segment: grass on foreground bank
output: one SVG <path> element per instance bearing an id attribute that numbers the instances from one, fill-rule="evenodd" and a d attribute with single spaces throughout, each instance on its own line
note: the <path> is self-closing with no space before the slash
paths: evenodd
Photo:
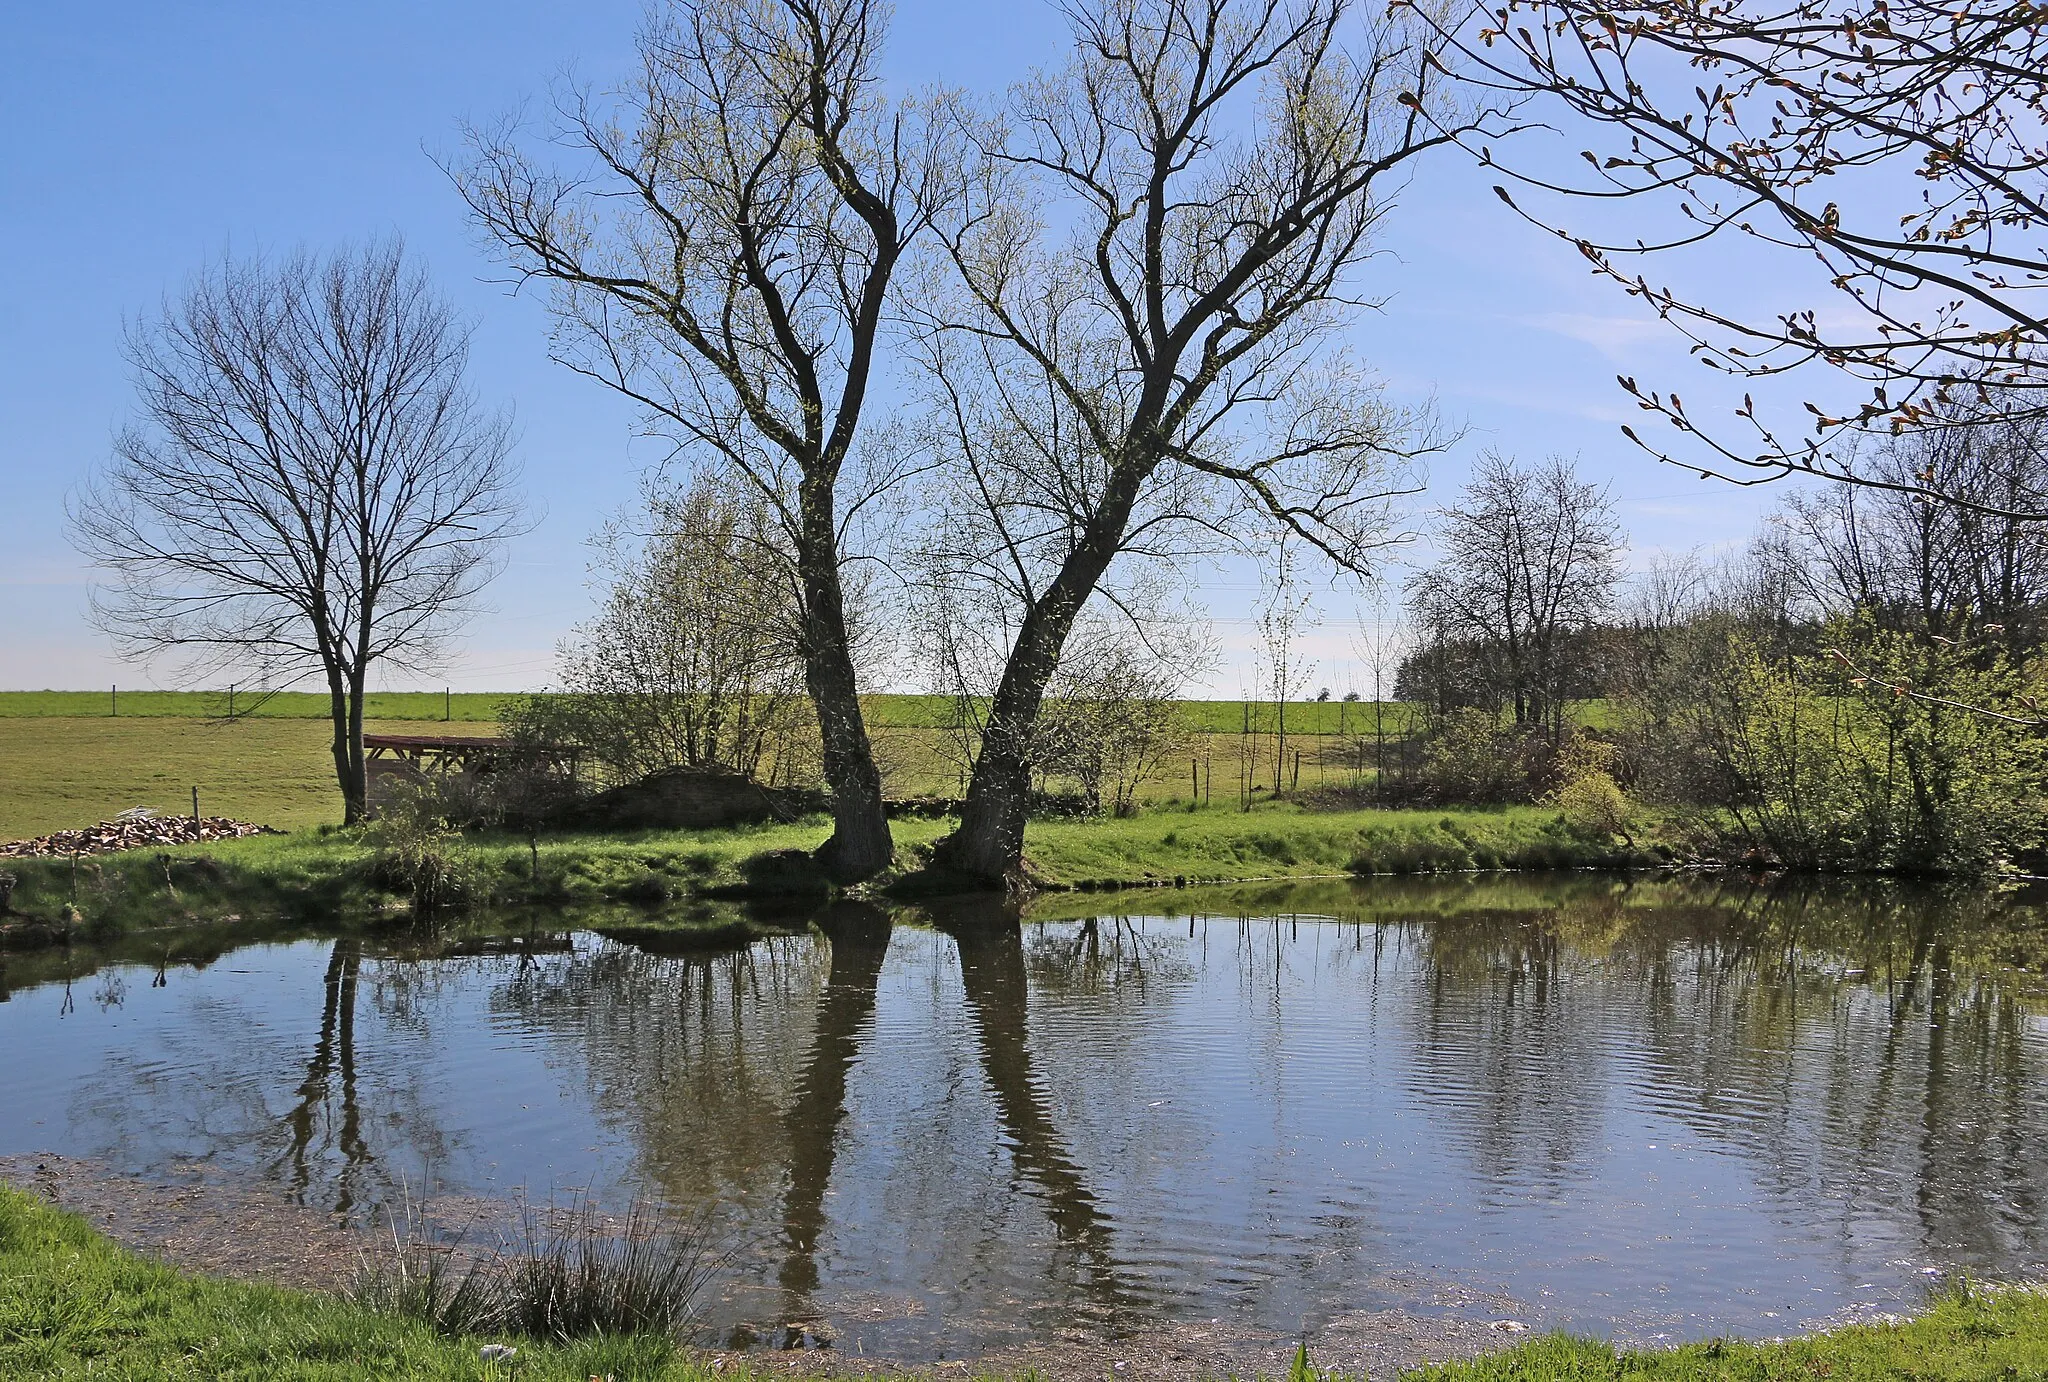
<path id="1" fill-rule="evenodd" d="M 770 1375 L 727 1364 L 715 1371 L 708 1360 L 651 1336 L 624 1336 L 560 1343 L 516 1341 L 517 1357 L 509 1364 L 483 1361 L 478 1338 L 444 1338 L 418 1322 L 322 1295 L 189 1275 L 146 1261 L 103 1238 L 74 1216 L 55 1211 L 19 1192 L 0 1186 L 0 1379 L 227 1379 L 269 1382 L 328 1382 L 401 1378 L 424 1382 L 510 1378 L 549 1382 L 610 1375 L 617 1382 L 708 1382 Z M 1408 1375 L 1417 1382 L 1570 1382 L 1628 1378 L 1649 1382 L 1826 1378 L 1834 1382 L 2048 1377 L 2048 1296 L 2034 1291 L 1955 1291 L 1940 1296 L 1925 1314 L 1905 1324 L 1861 1326 L 1778 1344 L 1702 1344 L 1663 1353 L 1620 1354 L 1600 1343 L 1549 1336 L 1474 1362 L 1432 1368 Z M 868 1373 L 876 1381 L 906 1374 Z"/>
<path id="2" fill-rule="evenodd" d="M 1041 886 L 1054 889 L 1481 870 L 1648 866 L 1663 860 L 1627 843 L 1575 833 L 1554 810 L 1530 807 L 1436 811 L 1361 810 L 1321 813 L 1280 802 L 1253 810 L 1158 808 L 1128 819 L 1032 822 L 1026 834 L 1026 862 Z M 376 832 L 327 829 L 83 858 L 9 860 L 5 866 L 17 879 L 11 905 L 17 914 L 46 924 L 69 921 L 90 936 L 104 937 L 178 918 L 207 919 L 230 914 L 287 917 L 337 917 L 391 909 L 401 900 L 387 877 L 380 877 Z M 826 887 L 801 856 L 825 841 L 831 824 L 821 817 L 791 824 L 719 830 L 549 836 L 538 841 L 498 834 L 463 840 L 448 847 L 471 905 L 512 907 L 629 904 L 655 909 L 709 897 L 816 896 Z M 947 890 L 947 880 L 920 873 L 929 846 L 953 826 L 949 820 L 905 819 L 893 822 L 899 869 L 878 888 L 916 893 Z"/>

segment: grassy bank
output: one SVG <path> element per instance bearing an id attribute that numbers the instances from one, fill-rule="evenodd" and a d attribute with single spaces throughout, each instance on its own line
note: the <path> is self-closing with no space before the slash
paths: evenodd
<path id="1" fill-rule="evenodd" d="M 1282 803 L 1244 812 L 1219 808 L 1158 810 L 1127 819 L 1032 822 L 1026 836 L 1027 867 L 1044 889 L 1084 889 L 1328 876 L 1443 873 L 1495 869 L 1623 868 L 1656 865 L 1660 856 L 1623 843 L 1574 833 L 1554 811 L 1531 807 L 1435 812 L 1367 810 L 1321 813 Z M 381 859 L 376 834 L 325 827 L 288 834 L 72 859 L 8 860 L 17 881 L 11 905 L 18 918 L 65 925 L 101 938 L 180 919 L 207 920 L 231 914 L 330 919 L 400 910 L 407 899 Z M 711 898 L 815 897 L 827 889 L 803 856 L 827 838 L 830 823 L 822 817 L 791 824 L 725 830 L 564 835 L 539 840 L 492 834 L 446 844 L 458 903 L 474 906 L 555 908 L 625 904 L 664 910 Z M 907 819 L 894 822 L 898 868 L 872 888 L 913 894 L 946 890 L 947 880 L 921 873 L 926 850 L 953 824 L 948 820 Z"/>
<path id="2" fill-rule="evenodd" d="M 0 1379 L 260 1379 L 264 1382 L 337 1382 L 386 1377 L 428 1382 L 516 1377 L 534 1382 L 609 1376 L 617 1382 L 700 1382 L 770 1375 L 679 1350 L 663 1339 L 635 1335 L 564 1343 L 517 1341 L 518 1355 L 509 1365 L 481 1361 L 479 1339 L 442 1337 L 417 1322 L 326 1296 L 188 1275 L 145 1261 L 92 1232 L 83 1222 L 0 1186 Z M 1600 1343 L 1547 1336 L 1493 1357 L 1409 1374 L 1417 1382 L 1570 1382 L 1626 1378 L 1652 1382 L 1830 1378 L 1835 1382 L 2048 1377 L 2048 1296 L 2029 1291 L 1955 1291 L 1944 1295 L 1922 1316 L 1904 1324 L 1863 1326 L 1777 1344 L 1715 1343 L 1650 1354 L 1620 1354 Z M 863 1369 L 849 1358 L 847 1376 L 905 1376 Z"/>

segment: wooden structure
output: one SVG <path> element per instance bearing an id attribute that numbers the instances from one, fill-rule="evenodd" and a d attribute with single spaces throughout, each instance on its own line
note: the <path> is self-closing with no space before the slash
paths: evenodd
<path id="1" fill-rule="evenodd" d="M 478 780 L 512 768 L 537 767 L 552 769 L 573 782 L 578 768 L 578 750 L 564 746 L 519 744 L 494 736 L 466 736 L 364 733 L 363 737 L 368 803 L 372 814 L 399 784 L 415 784 L 432 779 L 462 781 Z"/>

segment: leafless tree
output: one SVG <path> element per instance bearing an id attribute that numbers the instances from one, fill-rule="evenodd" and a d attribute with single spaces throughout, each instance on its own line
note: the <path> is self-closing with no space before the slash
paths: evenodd
<path id="1" fill-rule="evenodd" d="M 892 105 L 879 91 L 877 65 L 885 10 L 871 0 L 671 0 L 654 8 L 639 40 L 641 72 L 609 103 L 582 92 L 561 101 L 559 141 L 587 162 L 581 172 L 553 172 L 523 151 L 515 131 L 472 132 L 470 161 L 455 176 L 474 213 L 520 275 L 553 285 L 559 318 L 558 357 L 640 403 L 686 458 L 730 469 L 759 492 L 783 530 L 801 604 L 801 648 L 821 735 L 824 774 L 835 797 L 835 833 L 819 853 L 828 874 L 846 882 L 873 875 L 893 858 L 878 769 L 860 707 L 844 586 L 851 531 L 897 474 L 864 469 L 860 435 L 894 274 L 958 172 L 959 161 L 929 140 L 923 111 Z"/>
<path id="2" fill-rule="evenodd" d="M 1861 437 L 2048 415 L 2048 63 L 2048 30 L 2034 6 L 1918 0 L 1505 0 L 1483 0 L 1443 31 L 1463 56 L 1462 73 L 1495 91 L 1545 94 L 1610 139 L 1582 156 L 1594 171 L 1576 181 L 1526 163 L 1510 170 L 1525 187 L 1636 207 L 1613 238 L 1562 227 L 1563 212 L 1496 188 L 1516 209 L 1575 244 L 1595 269 L 1671 323 L 1706 364 L 1746 382 L 1830 370 L 1851 381 L 1850 395 L 1836 403 L 1825 385 L 1796 428 L 1747 394 L 1736 413 L 1743 439 L 1689 415 L 1677 393 L 1620 381 L 1641 406 L 1699 444 L 1679 457 L 1640 442 L 1666 461 L 1755 485 L 1797 472 L 1940 498 L 1988 512 L 2048 519 L 2048 490 L 1997 496 L 1946 491 L 1935 477 L 1863 470 Z M 1803 300 L 1773 314 L 1747 314 L 1726 294 L 1693 295 L 1651 282 L 1636 264 L 1646 257 L 1744 239 L 1792 251 L 1820 270 L 1814 285 L 1834 306 Z"/>
<path id="3" fill-rule="evenodd" d="M 1033 723 L 1075 621 L 1126 548 L 1157 535 L 1156 515 L 1188 508 L 1173 497 L 1185 471 L 1267 514 L 1347 568 L 1365 568 L 1388 533 L 1387 502 L 1414 436 L 1338 356 L 1314 351 L 1355 305 L 1353 281 L 1397 177 L 1419 155 L 1490 122 L 1439 99 L 1440 72 L 1410 26 L 1340 0 L 1086 0 L 1069 7 L 1076 48 L 1066 68 L 1018 87 L 1003 117 L 977 129 L 969 189 L 940 234 L 966 300 L 931 327 L 988 355 L 991 379 L 1014 379 L 1072 430 L 1074 467 L 1057 477 L 1056 530 L 1039 552 L 990 709 L 960 827 L 940 848 L 942 864 L 990 882 L 1012 874 L 1022 847 Z"/>
<path id="4" fill-rule="evenodd" d="M 329 689 L 334 767 L 350 823 L 365 815 L 362 703 L 371 666 L 422 667 L 438 654 L 495 571 L 499 544 L 518 524 L 508 416 L 481 409 L 464 382 L 470 333 L 394 241 L 318 259 L 301 252 L 281 261 L 225 260 L 131 332 L 127 349 L 139 392 L 138 418 L 117 437 L 111 461 L 76 498 L 69 513 L 75 542 L 113 581 L 95 595 L 94 616 L 127 653 L 176 656 L 193 668 L 234 669 L 273 685 L 319 676 Z"/>
<path id="5" fill-rule="evenodd" d="M 1261 679 L 1275 706 L 1274 799 L 1280 799 L 1285 789 L 1288 702 L 1304 694 L 1315 665 L 1300 649 L 1301 636 L 1319 622 L 1314 599 L 1305 586 L 1291 530 L 1279 528 L 1263 546 L 1262 599 L 1256 626 L 1262 657 Z"/>
<path id="6" fill-rule="evenodd" d="M 1782 577 L 1810 614 L 1825 618 L 1865 611 L 1891 628 L 1954 637 L 1966 626 L 1991 625 L 1999 634 L 1990 641 L 2023 654 L 2038 648 L 2048 603 L 2048 524 L 2016 517 L 2002 507 L 2009 496 L 2048 488 L 2048 414 L 2037 420 L 2016 419 L 2000 426 L 1966 425 L 1918 430 L 1872 443 L 1865 473 L 1899 482 L 1901 488 L 1879 491 L 1840 489 L 1791 496 L 1774 520 L 1783 539 L 1763 544 L 1762 553 L 1782 564 Z M 1921 480 L 1972 503 L 1928 503 L 1904 487 Z"/>
<path id="7" fill-rule="evenodd" d="M 1442 511 L 1437 560 L 1409 583 L 1408 598 L 1415 621 L 1434 641 L 1474 645 L 1498 673 L 1516 725 L 1543 728 L 1559 736 L 1572 670 L 1565 650 L 1569 636 L 1591 628 L 1612 608 L 1625 541 L 1604 488 L 1580 481 L 1570 464 L 1559 457 L 1527 470 L 1497 452 L 1483 455 L 1457 505 Z"/>
<path id="8" fill-rule="evenodd" d="M 1040 718 L 1033 759 L 1042 771 L 1073 781 L 1089 809 L 1121 817 L 1135 812 L 1137 790 L 1187 744 L 1189 731 L 1177 699 L 1185 689 L 1190 669 L 1187 662 L 1166 659 L 1110 621 L 1094 621 L 1070 639 Z"/>

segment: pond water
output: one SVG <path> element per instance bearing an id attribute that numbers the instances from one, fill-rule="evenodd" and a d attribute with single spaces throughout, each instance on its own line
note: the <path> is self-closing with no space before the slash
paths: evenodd
<path id="1" fill-rule="evenodd" d="M 1110 1335 L 1183 1320 L 1314 1341 L 1375 1310 L 1459 1310 L 1641 1341 L 1721 1334 L 1764 1335 L 1920 1301 L 1935 1270 L 2023 1275 L 2048 1258 L 2048 1006 L 2031 968 L 2045 951 L 2041 909 L 2021 899 L 1575 878 L 1390 883 L 1060 900 L 1068 915 L 1017 915 L 992 904 L 895 912 L 843 903 L 767 940 L 695 951 L 654 930 L 582 930 L 432 944 L 375 937 L 269 939 L 157 964 L 74 958 L 68 977 L 16 961 L 0 992 L 0 1155 L 46 1152 L 102 1160 L 126 1172 L 252 1182 L 363 1221 L 406 1194 L 657 1201 L 714 1220 L 733 1256 L 705 1326 L 727 1342 L 814 1342 L 912 1360 L 957 1357 L 1092 1328 Z"/>

